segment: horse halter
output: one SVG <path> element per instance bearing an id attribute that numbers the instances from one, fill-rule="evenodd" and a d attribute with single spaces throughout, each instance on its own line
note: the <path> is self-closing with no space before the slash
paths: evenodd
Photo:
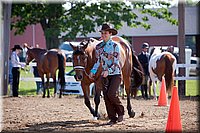
<path id="1" fill-rule="evenodd" d="M 32 58 L 30 54 L 27 53 L 26 58 L 25 56 L 25 61 L 28 66 L 29 64 L 32 60 L 34 60 L 34 58 Z"/>
<path id="2" fill-rule="evenodd" d="M 76 66 L 74 66 L 74 70 L 80 70 L 84 72 L 86 76 L 90 77 L 89 76 L 89 73 L 88 75 L 85 69 L 85 68 L 87 64 L 87 59 L 88 55 L 84 52 L 83 51 L 84 61 L 84 66 L 80 65 L 81 62 L 80 55 L 77 56 L 77 62 L 78 62 Z M 80 48 L 77 49 L 80 50 Z"/>
<path id="3" fill-rule="evenodd" d="M 83 69 L 81 70 L 85 69 L 85 66 L 83 66 L 79 65 L 81 61 L 80 58 L 80 56 L 77 56 L 78 65 L 73 67 L 75 68 L 73 69 Z M 84 64 L 86 64 L 87 63 L 87 59 L 86 61 L 87 57 L 85 60 L 84 58 Z"/>

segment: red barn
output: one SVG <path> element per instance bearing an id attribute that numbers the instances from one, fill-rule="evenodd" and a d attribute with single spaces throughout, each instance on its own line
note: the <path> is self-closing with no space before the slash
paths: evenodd
<path id="1" fill-rule="evenodd" d="M 37 43 L 41 48 L 46 48 L 46 42 L 43 30 L 40 24 L 35 24 L 37 25 L 31 25 L 27 26 L 25 32 L 21 35 L 14 35 L 14 31 L 16 30 L 12 30 L 10 33 L 10 46 L 12 49 L 15 44 L 19 44 L 19 45 L 23 46 L 24 43 L 26 43 L 31 46 L 35 47 Z"/>

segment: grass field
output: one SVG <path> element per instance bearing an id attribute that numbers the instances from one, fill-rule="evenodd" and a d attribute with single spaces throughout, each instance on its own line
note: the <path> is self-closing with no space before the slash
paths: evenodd
<path id="1" fill-rule="evenodd" d="M 20 81 L 19 90 L 19 94 L 22 95 L 36 95 L 36 83 L 33 81 L 24 82 L 26 81 Z M 200 95 L 199 82 L 198 80 L 187 80 L 186 83 L 186 96 L 195 96 Z M 32 73 L 27 71 L 21 70 L 21 77 L 34 77 Z M 71 67 L 66 67 L 66 72 L 70 71 L 73 68 Z M 53 89 L 51 87 L 50 92 L 51 90 L 51 94 L 53 93 Z M 159 96 L 159 89 L 157 89 L 157 93 Z M 138 91 L 138 95 L 141 95 L 140 91 Z"/>

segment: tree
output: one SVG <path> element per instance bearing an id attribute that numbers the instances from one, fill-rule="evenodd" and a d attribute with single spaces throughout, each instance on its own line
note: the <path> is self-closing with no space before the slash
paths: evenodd
<path id="1" fill-rule="evenodd" d="M 141 26 L 148 30 L 152 27 L 148 23 L 148 15 L 155 17 L 159 19 L 164 19 L 172 24 L 177 24 L 176 20 L 172 18 L 172 13 L 168 12 L 169 3 L 163 2 L 154 2 L 156 1 L 150 2 L 126 2 L 121 1 L 117 2 L 101 2 L 103 3 L 95 2 L 93 3 L 88 0 L 83 2 L 73 1 L 66 2 L 70 5 L 68 9 L 64 8 L 63 5 L 65 3 L 48 3 L 26 4 L 13 4 L 12 9 L 12 15 L 13 19 L 12 28 L 16 28 L 16 35 L 24 32 L 26 26 L 30 24 L 34 24 L 39 23 L 41 24 L 45 34 L 47 44 L 47 48 L 57 47 L 59 43 L 58 38 L 61 32 L 65 32 L 64 38 L 71 39 L 75 39 L 77 35 L 85 36 L 89 33 L 94 32 L 96 27 L 100 26 L 104 22 L 109 22 L 113 24 L 116 29 L 120 29 L 122 26 L 122 22 L 125 22 L 128 26 L 132 27 L 136 27 Z M 137 14 L 133 12 L 133 9 L 137 9 L 138 13 Z M 152 9 L 153 6 L 160 7 Z"/>
<path id="2" fill-rule="evenodd" d="M 26 28 L 27 25 L 35 24 L 40 23 L 43 29 L 45 35 L 47 46 L 47 48 L 52 48 L 59 44 L 58 37 L 60 33 L 60 28 L 63 23 L 62 21 L 61 23 L 61 19 L 64 13 L 64 8 L 62 7 L 62 3 L 58 4 L 45 4 L 39 3 L 41 4 L 13 4 L 12 9 L 12 16 L 13 20 L 12 25 L 11 24 L 12 29 L 16 29 L 15 35 L 16 34 L 22 34 Z"/>

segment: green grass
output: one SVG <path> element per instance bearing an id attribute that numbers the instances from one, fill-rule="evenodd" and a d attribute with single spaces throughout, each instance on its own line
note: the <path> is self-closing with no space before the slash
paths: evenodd
<path id="1" fill-rule="evenodd" d="M 187 80 L 186 83 L 186 96 L 195 96 L 199 95 L 200 97 L 200 89 L 199 84 L 199 80 Z"/>
<path id="2" fill-rule="evenodd" d="M 187 80 L 186 83 L 186 87 L 185 85 L 186 89 L 186 96 L 199 96 L 200 95 L 199 80 Z M 156 90 L 157 95 L 159 95 L 160 91 L 159 86 L 157 83 Z M 153 87 L 151 87 L 151 93 L 153 96 Z M 141 93 L 142 92 L 138 91 L 138 95 L 141 95 Z M 178 82 L 177 80 L 176 85 L 178 88 Z"/>
<path id="3" fill-rule="evenodd" d="M 22 95 L 36 95 L 36 83 L 33 81 L 20 81 L 19 88 L 19 94 Z M 198 84 L 199 86 L 198 80 L 187 80 L 186 83 L 186 96 L 195 96 L 200 95 L 200 90 Z M 34 77 L 32 73 L 28 71 L 21 70 L 21 77 Z M 66 67 L 66 72 L 70 71 L 71 69 L 72 71 L 72 67 Z M 51 94 L 53 94 L 53 88 L 51 88 L 50 91 Z M 157 93 L 159 96 L 159 89 L 158 89 L 157 89 Z M 141 95 L 140 91 L 138 91 L 138 95 Z M 157 85 L 157 88 L 159 87 Z M 152 93 L 153 95 L 153 90 Z"/>

